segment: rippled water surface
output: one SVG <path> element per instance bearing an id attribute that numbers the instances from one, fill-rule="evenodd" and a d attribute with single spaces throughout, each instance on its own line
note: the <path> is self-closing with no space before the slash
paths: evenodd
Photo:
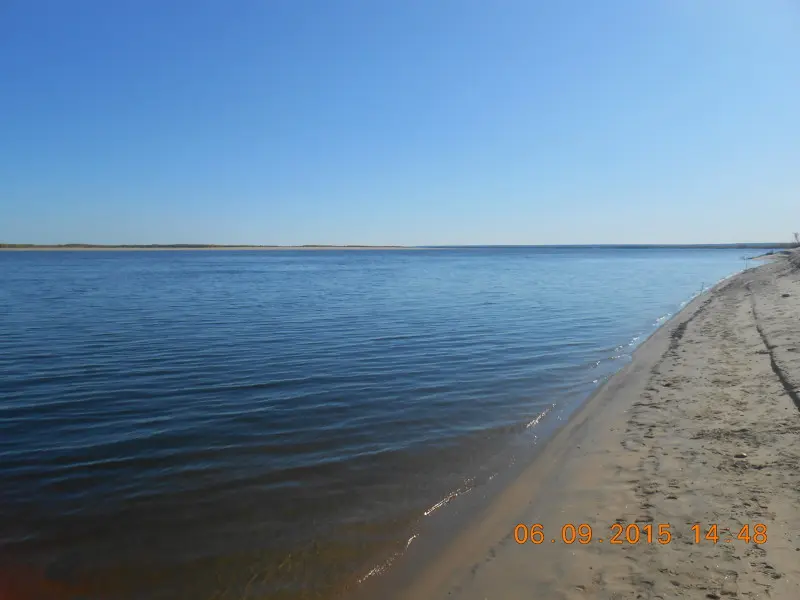
<path id="1" fill-rule="evenodd" d="M 546 422 L 560 420 L 601 381 L 620 367 L 637 342 L 702 288 L 742 268 L 741 250 L 569 248 L 474 248 L 396 251 L 1 252 L 0 263 L 0 579 L 13 577 L 19 590 L 40 587 L 52 598 L 326 598 L 404 546 L 430 512 L 456 491 L 478 486 L 535 442 Z"/>

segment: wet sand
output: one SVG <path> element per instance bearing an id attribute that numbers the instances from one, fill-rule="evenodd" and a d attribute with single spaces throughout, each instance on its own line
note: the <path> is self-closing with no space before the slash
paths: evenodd
<path id="1" fill-rule="evenodd" d="M 800 300 L 800 253 L 796 252 L 728 279 L 692 302 L 637 350 L 630 365 L 609 380 L 547 445 L 528 468 L 455 536 L 442 552 L 406 579 L 368 583 L 360 590 L 366 597 L 482 600 L 516 598 L 574 599 L 669 598 L 800 598 Z M 587 544 L 563 542 L 562 529 L 566 524 L 592 526 L 592 540 Z M 516 543 L 515 525 L 542 524 L 542 544 Z M 659 525 L 668 525 L 669 542 L 658 544 Z M 718 543 L 705 537 L 716 523 Z M 619 544 L 611 544 L 611 537 L 620 528 Z M 647 543 L 647 525 L 652 526 L 652 542 Z M 699 544 L 691 527 L 700 525 Z"/>

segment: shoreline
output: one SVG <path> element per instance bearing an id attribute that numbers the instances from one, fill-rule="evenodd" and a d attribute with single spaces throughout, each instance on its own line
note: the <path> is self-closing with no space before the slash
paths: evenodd
<path id="1" fill-rule="evenodd" d="M 677 311 L 646 335 L 629 355 L 629 362 L 608 377 L 587 395 L 576 400 L 565 421 L 560 426 L 546 420 L 542 445 L 523 456 L 521 463 L 495 475 L 493 481 L 485 482 L 479 498 L 474 494 L 459 494 L 446 511 L 437 513 L 420 528 L 414 530 L 403 552 L 394 551 L 386 562 L 367 562 L 361 574 L 347 582 L 336 597 L 345 600 L 369 600 L 375 597 L 406 598 L 411 595 L 395 594 L 396 590 L 416 579 L 426 569 L 424 565 L 439 560 L 453 543 L 456 536 L 450 534 L 451 530 L 465 530 L 464 523 L 477 515 L 476 522 L 491 511 L 496 502 L 516 483 L 524 476 L 532 476 L 532 471 L 544 452 L 571 428 L 574 420 L 587 410 L 598 395 L 617 378 L 622 376 L 632 365 L 637 355 L 655 335 L 693 309 L 694 305 L 714 289 L 742 272 L 738 272 L 721 279 L 712 286 L 689 298 Z"/>
<path id="2" fill-rule="evenodd" d="M 570 417 L 514 479 L 490 498 L 470 522 L 433 552 L 411 546 L 388 574 L 366 581 L 350 597 L 474 599 L 524 597 L 533 589 L 543 598 L 672 597 L 746 597 L 766 591 L 779 598 L 800 597 L 800 573 L 795 552 L 800 552 L 800 452 L 786 442 L 800 431 L 800 416 L 787 386 L 800 385 L 800 352 L 792 345 L 800 338 L 785 333 L 792 317 L 800 317 L 800 272 L 791 262 L 799 260 L 797 252 L 727 278 L 694 299 L 656 331 L 634 351 L 631 362 L 600 386 Z M 670 543 L 608 544 L 614 522 L 641 531 L 648 523 L 657 532 L 659 524 L 670 524 Z M 759 522 L 774 532 L 774 545 L 749 543 L 734 538 L 741 526 Z M 735 529 L 732 542 L 694 543 L 691 525 Z M 518 524 L 542 523 L 546 538 L 543 544 L 517 544 L 513 532 Z M 592 526 L 593 542 L 564 544 L 560 533 L 566 524 Z M 771 314 L 774 339 L 787 340 L 776 363 L 778 343 L 760 334 L 769 326 L 754 319 Z M 783 456 L 785 465 L 768 468 L 771 453 Z M 775 426 L 787 434 L 778 441 L 768 439 Z M 775 364 L 795 374 L 778 377 Z M 750 469 L 751 452 L 763 460 Z M 719 410 L 725 400 L 731 401 L 730 411 Z M 769 408 L 752 400 L 769 398 Z M 774 286 L 798 292 L 775 293 Z M 734 459 L 740 446 L 746 458 Z M 754 473 L 760 481 L 755 486 L 749 480 Z"/>

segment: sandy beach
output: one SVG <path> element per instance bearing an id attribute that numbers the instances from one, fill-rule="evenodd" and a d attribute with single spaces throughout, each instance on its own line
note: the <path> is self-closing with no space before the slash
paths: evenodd
<path id="1" fill-rule="evenodd" d="M 730 278 L 694 300 L 638 349 L 629 365 L 600 388 L 545 447 L 532 464 L 459 533 L 437 557 L 404 582 L 393 582 L 392 591 L 381 590 L 381 596 L 400 599 L 452 599 L 475 600 L 519 598 L 567 599 L 676 598 L 800 598 L 800 362 L 800 253 L 796 252 Z M 533 524 L 541 524 L 540 544 L 528 542 Z M 592 540 L 582 545 L 579 534 L 587 532 L 590 525 Z"/>

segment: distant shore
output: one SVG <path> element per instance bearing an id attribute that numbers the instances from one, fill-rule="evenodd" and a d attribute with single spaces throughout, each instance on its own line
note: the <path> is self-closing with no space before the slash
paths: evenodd
<path id="1" fill-rule="evenodd" d="M 192 251 L 201 250 L 208 251 L 212 250 L 227 251 L 255 250 L 264 251 L 297 250 L 409 250 L 417 248 L 405 246 L 370 246 L 348 245 L 344 246 L 322 245 L 280 246 L 261 246 L 245 245 L 241 246 L 186 244 L 162 245 L 100 245 L 78 244 L 54 245 L 4 244 L 0 244 L 0 251 L 107 251 L 111 250 L 118 251 Z"/>
<path id="2" fill-rule="evenodd" d="M 140 251 L 169 250 L 173 251 L 206 250 L 250 251 L 345 250 L 436 250 L 482 248 L 538 248 L 543 247 L 566 248 L 653 249 L 657 248 L 678 249 L 746 249 L 769 250 L 789 250 L 793 245 L 784 243 L 741 243 L 719 244 L 629 244 L 543 245 L 469 245 L 421 246 L 386 245 L 332 245 L 316 244 L 283 246 L 279 245 L 229 245 L 207 244 L 128 244 L 114 245 L 92 244 L 20 244 L 0 243 L 0 251 Z M 763 256 L 772 255 L 771 251 Z"/>

